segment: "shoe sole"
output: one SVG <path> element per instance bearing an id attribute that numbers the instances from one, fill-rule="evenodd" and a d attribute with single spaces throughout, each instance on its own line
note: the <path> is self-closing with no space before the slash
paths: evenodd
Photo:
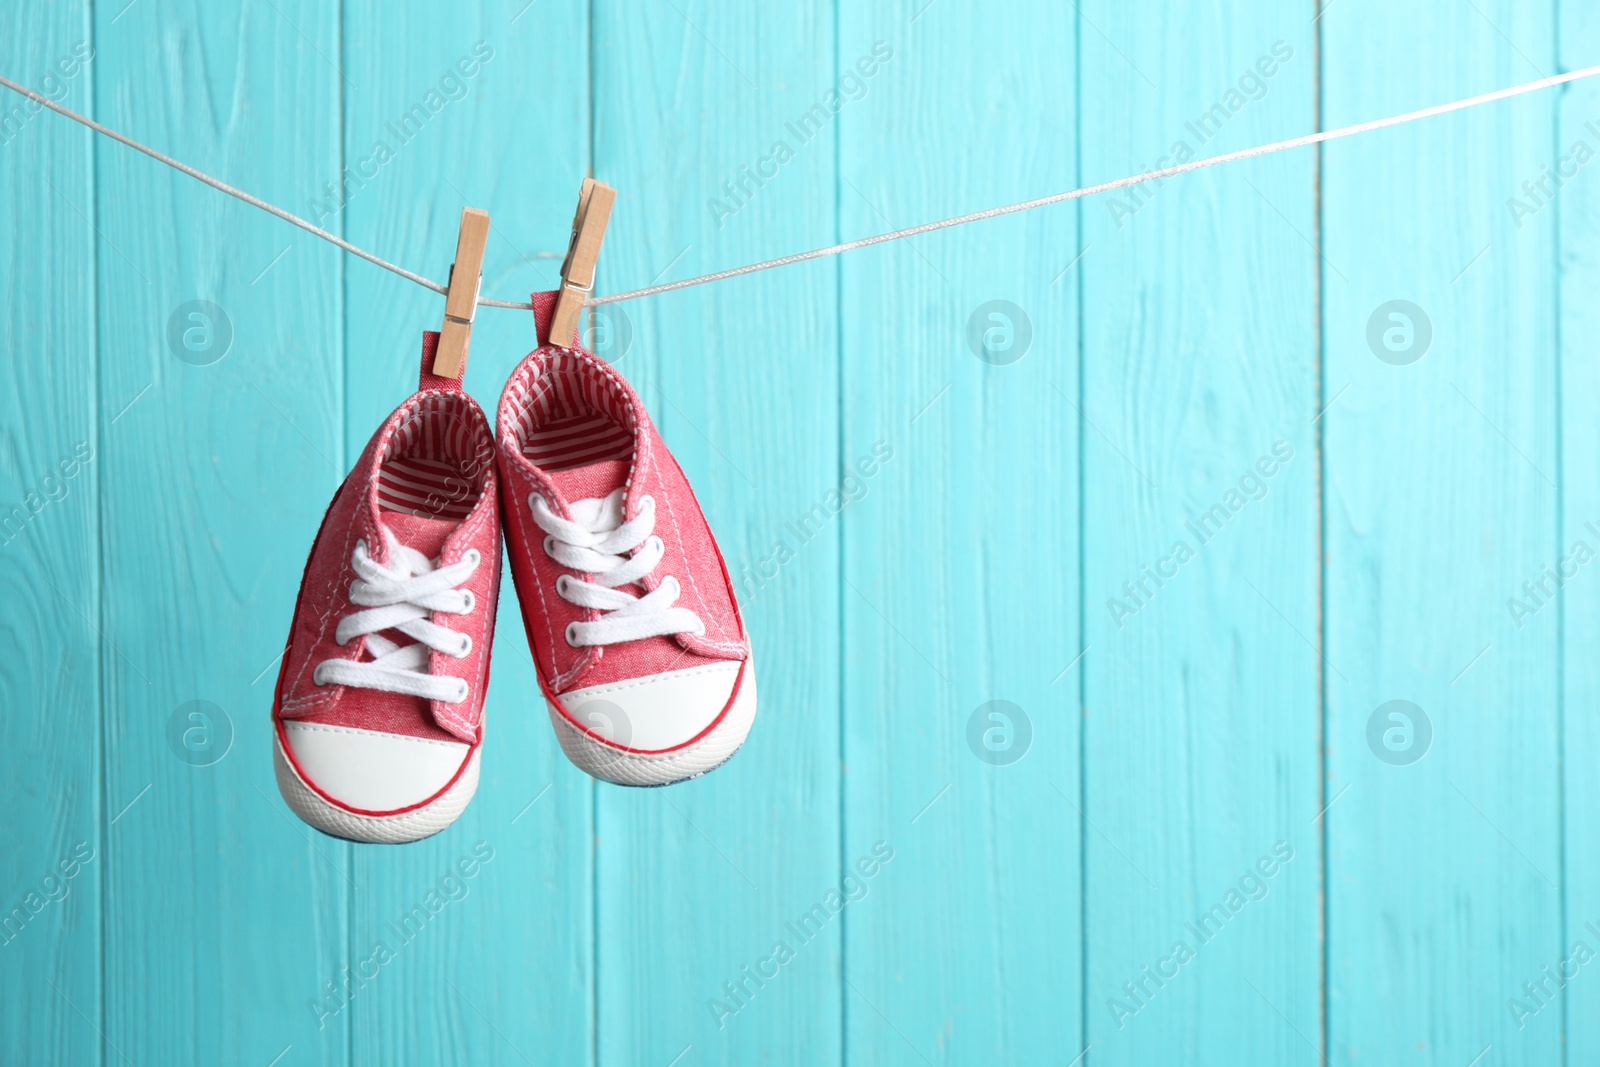
<path id="1" fill-rule="evenodd" d="M 367 815 L 356 813 L 325 798 L 306 783 L 283 750 L 282 741 L 274 731 L 274 769 L 280 793 L 288 805 L 303 821 L 329 835 L 361 843 L 402 844 L 426 838 L 450 826 L 468 806 L 478 786 L 481 745 L 474 749 L 465 768 L 446 790 L 422 806 L 390 815 Z"/>
<path id="2" fill-rule="evenodd" d="M 689 746 L 658 755 L 630 752 L 598 740 L 574 726 L 556 706 L 547 700 L 547 710 L 563 752 L 574 765 L 593 777 L 618 785 L 638 787 L 655 787 L 669 785 L 699 777 L 727 762 L 746 740 L 754 720 L 757 700 L 754 666 L 751 662 L 732 706 L 719 724 L 705 736 Z"/>

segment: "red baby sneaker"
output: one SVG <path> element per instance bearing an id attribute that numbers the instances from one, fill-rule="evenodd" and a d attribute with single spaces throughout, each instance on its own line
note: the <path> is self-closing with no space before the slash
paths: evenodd
<path id="1" fill-rule="evenodd" d="M 400 843 L 420 839 L 449 826 L 476 792 L 500 562 L 499 510 L 493 438 L 485 414 L 456 381 L 431 374 L 438 334 L 424 333 L 421 388 L 394 411 L 368 444 L 326 513 L 305 569 L 275 697 L 275 770 L 280 791 L 291 808 L 309 824 L 329 834 L 362 842 Z"/>
<path id="2" fill-rule="evenodd" d="M 541 345 L 512 372 L 498 406 L 498 449 L 508 554 L 533 656 L 554 729 L 568 758 L 587 773 L 622 785 L 664 785 L 703 774 L 729 758 L 747 736 L 757 707 L 750 648 L 725 563 L 689 485 L 627 382 L 603 361 L 579 346 L 555 347 L 546 341 L 555 293 L 533 296 Z"/>

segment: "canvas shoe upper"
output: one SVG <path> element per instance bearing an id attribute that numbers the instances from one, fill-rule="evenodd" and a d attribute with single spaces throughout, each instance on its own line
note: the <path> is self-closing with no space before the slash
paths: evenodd
<path id="1" fill-rule="evenodd" d="M 414 840 L 445 828 L 464 809 L 476 788 L 500 562 L 499 503 L 493 439 L 486 417 L 457 381 L 430 374 L 438 334 L 424 334 L 421 388 L 392 413 L 368 444 L 329 506 L 306 566 L 274 702 L 275 760 L 279 788 L 295 813 L 324 832 L 360 841 L 395 842 Z"/>
<path id="2" fill-rule="evenodd" d="M 584 771 L 619 784 L 660 785 L 702 774 L 730 756 L 747 735 L 755 710 L 755 684 L 749 645 L 723 558 L 684 475 L 656 432 L 640 399 L 620 374 L 573 339 L 570 348 L 543 343 L 515 369 L 502 394 L 497 419 L 503 519 L 511 567 L 539 680 L 563 751 Z M 533 296 L 540 341 L 545 342 L 555 293 Z"/>

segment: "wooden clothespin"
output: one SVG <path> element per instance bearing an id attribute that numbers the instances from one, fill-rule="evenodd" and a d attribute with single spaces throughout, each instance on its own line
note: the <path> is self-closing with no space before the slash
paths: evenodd
<path id="1" fill-rule="evenodd" d="M 605 183 L 587 177 L 582 184 L 569 247 L 561 272 L 561 284 L 549 331 L 548 343 L 567 348 L 578 327 L 579 318 L 587 296 L 592 292 L 598 255 L 616 194 L 614 189 Z"/>
<path id="2" fill-rule="evenodd" d="M 432 370 L 436 376 L 458 379 L 462 377 L 468 354 L 472 326 L 478 301 L 482 264 L 490 222 L 490 216 L 480 209 L 465 208 L 462 213 L 455 261 L 451 270 L 444 320 Z"/>

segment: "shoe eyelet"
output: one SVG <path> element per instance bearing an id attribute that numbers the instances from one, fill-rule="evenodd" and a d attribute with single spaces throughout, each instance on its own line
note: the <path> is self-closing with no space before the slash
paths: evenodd
<path id="1" fill-rule="evenodd" d="M 458 685 L 455 697 L 447 702 L 454 704 L 464 702 L 470 694 L 470 687 L 464 679 L 458 680 Z"/>
<path id="2" fill-rule="evenodd" d="M 555 589 L 558 595 L 566 600 L 569 590 L 570 576 L 566 574 L 562 574 L 557 577 L 555 584 Z"/>
<path id="3" fill-rule="evenodd" d="M 462 634 L 462 646 L 460 650 L 452 655 L 456 658 L 463 659 L 470 655 L 473 647 L 473 643 L 470 635 Z"/>
<path id="4" fill-rule="evenodd" d="M 462 590 L 466 598 L 464 606 L 457 613 L 463 615 L 469 614 L 475 609 L 476 603 L 475 596 L 471 590 Z"/>
<path id="5" fill-rule="evenodd" d="M 574 637 L 574 629 L 578 624 L 574 622 L 568 624 L 564 632 L 564 636 L 566 641 L 570 646 L 575 648 L 580 647 Z"/>
<path id="6" fill-rule="evenodd" d="M 554 558 L 555 553 L 553 548 L 555 541 L 553 535 L 548 535 L 544 538 L 543 547 L 547 556 Z"/>
<path id="7" fill-rule="evenodd" d="M 327 684 L 323 668 L 326 663 L 319 663 L 313 671 L 312 679 L 315 685 L 321 687 Z"/>
<path id="8" fill-rule="evenodd" d="M 475 567 L 481 562 L 481 553 L 475 548 L 473 548 L 463 555 L 463 560 L 468 562 Z"/>
<path id="9" fill-rule="evenodd" d="M 535 492 L 528 495 L 527 500 L 528 507 L 531 511 L 537 514 L 541 505 L 547 510 L 549 510 L 548 502 L 543 498 L 541 494 Z"/>

